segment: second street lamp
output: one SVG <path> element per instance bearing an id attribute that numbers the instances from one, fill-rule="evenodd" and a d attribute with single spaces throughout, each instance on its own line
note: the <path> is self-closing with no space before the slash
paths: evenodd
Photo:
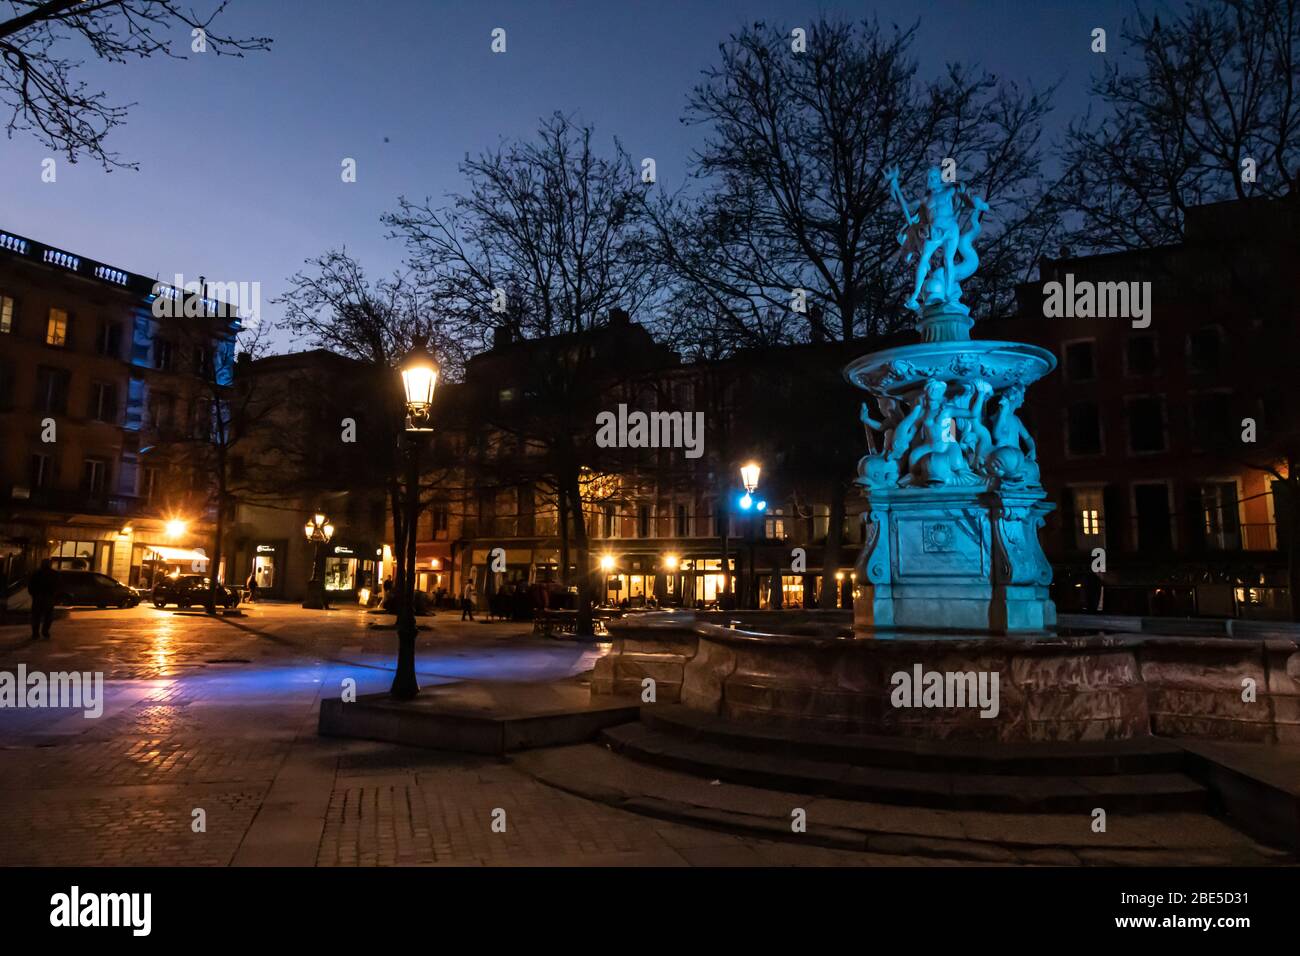
<path id="1" fill-rule="evenodd" d="M 329 542 L 334 532 L 334 528 L 324 513 L 317 512 L 305 523 L 304 532 L 307 540 L 314 545 L 311 578 L 308 587 L 308 593 L 302 604 L 305 609 L 329 609 L 323 576 L 321 545 Z"/>
<path id="2" fill-rule="evenodd" d="M 416 544 L 419 506 L 420 449 L 430 432 L 432 403 L 439 370 L 428 350 L 424 336 L 416 336 L 412 350 L 399 365 L 406 415 L 405 425 L 400 441 L 405 460 L 406 482 L 402 533 L 395 540 L 401 574 L 398 584 L 399 604 L 397 613 L 398 661 L 390 696 L 399 699 L 413 699 L 419 692 L 415 669 L 415 647 L 418 628 L 415 617 Z"/>
<path id="3" fill-rule="evenodd" d="M 746 582 L 743 605 L 757 609 L 759 603 L 755 562 L 756 523 L 766 507 L 766 501 L 754 499 L 754 494 L 757 490 L 761 473 L 761 466 L 756 462 L 751 461 L 740 467 L 741 480 L 746 492 L 739 500 L 740 509 L 746 513 L 748 520 L 749 560 L 750 567 Z"/>

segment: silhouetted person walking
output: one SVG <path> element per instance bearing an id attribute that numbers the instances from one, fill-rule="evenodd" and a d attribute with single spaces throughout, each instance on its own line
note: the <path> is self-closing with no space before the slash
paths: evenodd
<path id="1" fill-rule="evenodd" d="M 473 610 L 476 597 L 476 592 L 472 582 L 466 584 L 463 592 L 462 601 L 462 621 L 469 620 L 474 621 Z"/>
<path id="2" fill-rule="evenodd" d="M 45 639 L 49 641 L 59 580 L 57 571 L 53 569 L 51 559 L 43 559 L 40 567 L 30 575 L 27 586 L 31 599 L 31 628 L 33 640 Z"/>

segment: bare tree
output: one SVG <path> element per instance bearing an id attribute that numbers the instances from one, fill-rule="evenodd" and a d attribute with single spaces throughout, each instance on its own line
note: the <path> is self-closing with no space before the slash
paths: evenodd
<path id="1" fill-rule="evenodd" d="M 502 430 L 545 450 L 535 464 L 560 497 L 562 548 L 567 553 L 570 533 L 577 552 L 580 632 L 590 633 L 593 592 L 583 490 L 584 469 L 598 464 L 594 454 L 594 417 L 612 376 L 635 368 L 638 356 L 624 356 L 615 362 L 592 336 L 618 309 L 630 313 L 647 304 L 657 287 L 642 190 L 629 158 L 616 141 L 611 155 L 600 155 L 593 145 L 593 130 L 557 113 L 541 123 L 535 141 L 507 143 L 461 164 L 470 188 L 443 207 L 401 199 L 398 211 L 385 217 L 395 236 L 405 241 L 413 268 L 459 326 L 461 341 L 488 344 L 498 336 L 547 341 L 528 370 L 529 403 L 503 408 L 481 407 L 479 427 Z"/>
<path id="2" fill-rule="evenodd" d="M 694 175 L 703 181 L 703 196 L 665 199 L 655 208 L 661 251 L 694 296 L 707 302 L 750 336 L 849 340 L 898 327 L 903 316 L 900 275 L 894 265 L 901 216 L 882 174 L 896 164 L 913 181 L 928 166 L 952 160 L 956 175 L 983 194 L 994 207 L 981 247 L 981 272 L 968 297 L 982 316 L 1010 307 L 1014 276 L 1027 276 L 1052 219 L 1044 213 L 1039 173 L 1041 124 L 1050 107 L 1050 91 L 1026 93 L 985 73 L 953 64 L 941 79 L 921 84 L 911 49 L 916 29 L 886 31 L 875 20 L 853 24 L 822 19 L 808 28 L 806 52 L 794 52 L 789 33 L 760 23 L 746 27 L 721 46 L 722 64 L 708 68 L 689 99 L 685 122 L 710 126 L 710 137 L 694 159 Z M 809 308 L 794 314 L 791 293 L 804 289 Z"/>
<path id="3" fill-rule="evenodd" d="M 897 267 L 901 216 L 883 173 L 894 164 L 913 182 L 926 167 L 952 160 L 956 173 L 994 206 L 980 247 L 981 271 L 969 284 L 966 298 L 976 315 L 987 318 L 1012 308 L 1015 282 L 1026 279 L 1055 228 L 1039 173 L 1041 129 L 1052 91 L 1026 92 L 980 71 L 954 64 L 937 80 L 921 83 L 911 50 L 917 28 L 885 30 L 875 19 L 856 24 L 821 19 L 806 30 L 806 50 L 795 51 L 790 32 L 756 22 L 721 45 L 721 63 L 708 69 L 690 97 L 685 121 L 709 126 L 709 137 L 693 164 L 703 188 L 660 199 L 650 207 L 660 253 L 677 280 L 671 300 L 676 316 L 694 316 L 710 328 L 699 337 L 706 342 L 721 330 L 733 348 L 867 338 L 903 327 L 903 271 Z M 858 451 L 845 443 L 838 416 L 808 412 L 804 432 L 826 429 L 816 447 L 843 452 L 815 476 L 802 473 L 832 505 L 822 575 L 830 581 L 839 561 L 847 479 Z M 829 606 L 835 593 L 827 586 L 821 598 Z"/>
<path id="4" fill-rule="evenodd" d="M 81 154 L 89 155 L 110 171 L 114 168 L 138 168 L 137 164 L 125 162 L 104 146 L 107 134 L 126 119 L 130 106 L 111 104 L 105 92 L 92 90 L 75 77 L 81 62 L 63 55 L 68 42 L 82 41 L 98 59 L 116 63 L 161 56 L 185 59 L 171 46 L 171 31 L 183 29 L 188 49 L 241 57 L 247 52 L 270 49 L 270 37 L 234 37 L 212 29 L 229 0 L 221 0 L 205 16 L 174 0 L 5 0 L 12 17 L 0 22 L 0 105 L 9 112 L 5 130 L 11 138 L 16 130 L 33 134 L 41 144 L 75 162 Z"/>
<path id="5" fill-rule="evenodd" d="M 266 328 L 257 322 L 242 325 L 232 306 L 209 299 L 201 291 L 182 296 L 175 305 L 187 319 L 170 327 L 168 340 L 178 366 L 188 374 L 189 391 L 179 412 L 154 422 L 157 442 L 151 454 L 170 468 L 174 478 L 180 478 L 192 509 L 215 513 L 212 554 L 209 560 L 209 586 L 205 604 L 209 613 L 215 613 L 227 521 L 250 487 L 236 463 L 241 451 L 255 438 L 268 412 L 264 396 L 245 373 L 250 363 L 267 352 Z"/>
<path id="6" fill-rule="evenodd" d="M 1175 243 L 1183 238 L 1187 208 L 1220 200 L 1282 196 L 1293 188 L 1300 168 L 1300 0 L 1213 0 L 1203 5 L 1190 5 L 1169 22 L 1138 12 L 1122 34 L 1134 55 L 1107 60 L 1104 74 L 1093 89 L 1105 108 L 1098 118 L 1088 117 L 1071 125 L 1066 139 L 1064 173 L 1053 193 L 1055 204 L 1071 221 L 1071 240 L 1085 251 L 1137 250 Z"/>
<path id="7" fill-rule="evenodd" d="M 342 250 L 330 251 L 306 263 L 307 267 L 290 278 L 290 290 L 275 301 L 284 308 L 283 323 L 288 330 L 315 345 L 369 364 L 380 373 L 377 394 L 373 397 L 377 415 L 358 408 L 357 417 L 366 421 L 365 446 L 372 451 L 369 470 L 353 475 L 357 483 L 376 482 L 387 494 L 394 531 L 396 580 L 406 581 L 414 555 L 419 516 L 435 488 L 444 490 L 446 475 L 431 469 L 412 484 L 400 445 L 406 414 L 396 368 L 406 354 L 419 342 L 427 343 L 436 356 L 443 374 L 455 377 L 465 358 L 459 340 L 448 332 L 437 304 L 403 272 L 382 280 L 370 281 L 360 263 Z M 409 493 L 417 496 L 415 521 L 408 521 L 405 504 Z M 401 654 L 414 653 L 414 632 L 410 632 L 410 647 L 402 646 Z"/>
<path id="8" fill-rule="evenodd" d="M 1287 317 L 1294 314 L 1295 292 L 1287 270 L 1300 249 L 1296 209 L 1300 192 L 1300 0 L 1213 0 L 1187 7 L 1167 21 L 1137 12 L 1122 34 L 1133 55 L 1109 64 L 1094 89 L 1105 111 L 1072 124 L 1066 138 L 1063 176 L 1052 194 L 1059 211 L 1070 221 L 1072 242 L 1085 252 L 1141 251 L 1184 244 L 1180 254 L 1142 256 L 1143 265 L 1190 302 L 1213 301 L 1220 285 L 1230 288 L 1234 307 L 1256 323 L 1250 334 L 1231 344 L 1236 381 L 1281 382 L 1291 374 L 1296 336 Z M 1221 456 L 1269 476 L 1281 546 L 1287 550 L 1292 617 L 1300 621 L 1300 483 L 1300 433 L 1294 426 L 1294 409 L 1262 409 L 1259 398 L 1235 410 L 1260 419 L 1258 443 L 1243 444 L 1241 430 L 1230 423 L 1217 433 L 1198 436 Z M 1276 200 L 1244 235 L 1187 236 L 1188 209 L 1225 200 Z"/>

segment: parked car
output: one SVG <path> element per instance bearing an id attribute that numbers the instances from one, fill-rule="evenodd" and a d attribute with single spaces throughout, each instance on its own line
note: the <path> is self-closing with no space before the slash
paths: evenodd
<path id="1" fill-rule="evenodd" d="M 154 585 L 151 596 L 154 606 L 160 609 L 171 603 L 181 608 L 206 604 L 210 580 L 206 576 L 194 574 L 160 578 Z M 241 594 L 238 589 L 230 588 L 217 583 L 217 602 L 226 608 L 232 608 L 240 604 Z"/>
<path id="2" fill-rule="evenodd" d="M 139 602 L 139 596 L 134 590 L 105 574 L 84 570 L 57 570 L 58 586 L 56 593 L 55 604 L 63 606 L 94 606 L 100 608 L 115 607 L 124 608 L 136 606 Z"/>

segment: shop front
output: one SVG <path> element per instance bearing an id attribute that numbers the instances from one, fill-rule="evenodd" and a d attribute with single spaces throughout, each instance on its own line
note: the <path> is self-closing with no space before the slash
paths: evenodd
<path id="1" fill-rule="evenodd" d="M 288 573 L 287 558 L 288 545 L 286 540 L 253 541 L 248 545 L 247 564 L 256 583 L 260 597 L 284 598 Z M 243 586 L 248 578 L 245 574 L 245 580 L 231 583 Z"/>
<path id="2" fill-rule="evenodd" d="M 323 571 L 325 590 L 332 601 L 359 601 L 366 604 L 375 591 L 383 550 L 370 543 L 344 541 L 326 545 Z"/>

